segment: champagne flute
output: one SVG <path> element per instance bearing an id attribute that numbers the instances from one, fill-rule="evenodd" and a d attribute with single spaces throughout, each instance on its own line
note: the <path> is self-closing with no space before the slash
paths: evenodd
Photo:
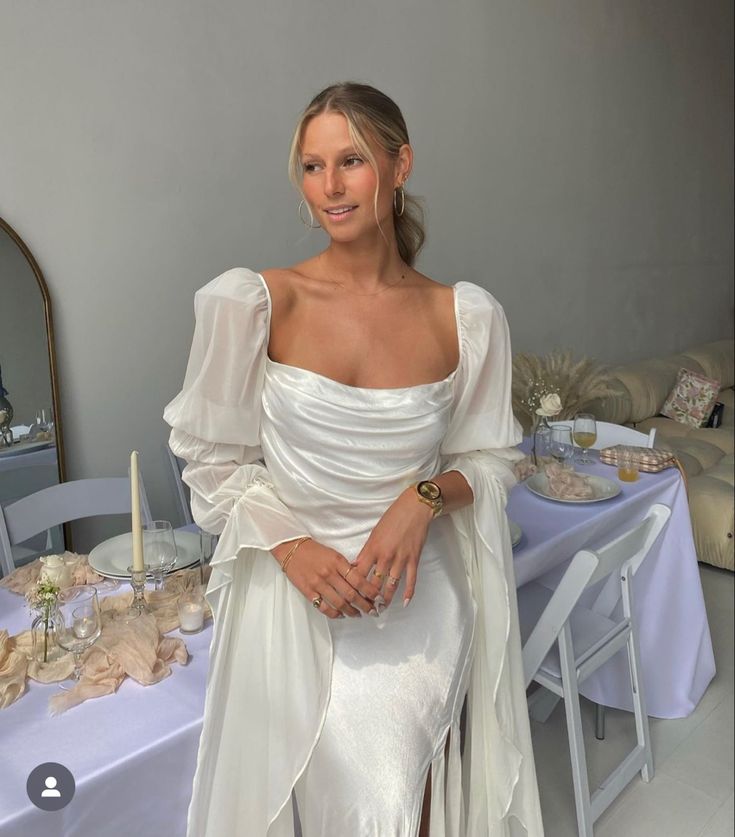
<path id="1" fill-rule="evenodd" d="M 175 565 L 177 557 L 177 549 L 171 522 L 163 520 L 156 520 L 142 525 L 144 561 L 150 568 L 154 583 L 154 590 L 159 591 L 163 588 L 163 578 L 164 574 L 171 571 Z"/>
<path id="2" fill-rule="evenodd" d="M 56 604 L 57 620 L 56 640 L 60 646 L 74 655 L 74 671 L 72 676 L 75 686 L 81 675 L 81 659 L 83 652 L 99 638 L 102 626 L 100 607 L 96 589 L 91 585 L 80 585 L 61 590 L 58 595 Z M 66 689 L 72 687 L 61 686 Z"/>
<path id="3" fill-rule="evenodd" d="M 590 456 L 585 456 L 585 451 L 593 445 L 597 439 L 597 433 L 596 420 L 594 415 L 589 413 L 577 413 L 574 419 L 573 432 L 574 441 L 582 450 L 581 455 L 576 461 L 581 464 L 592 464 L 596 461 Z"/>
<path id="4" fill-rule="evenodd" d="M 573 457 L 574 453 L 574 446 L 572 438 L 572 430 L 569 426 L 563 425 L 552 426 L 548 450 L 553 459 L 563 467 L 568 467 L 567 464 Z"/>

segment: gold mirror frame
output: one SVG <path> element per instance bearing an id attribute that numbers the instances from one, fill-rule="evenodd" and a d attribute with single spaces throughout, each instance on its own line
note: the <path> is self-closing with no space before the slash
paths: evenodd
<path id="1" fill-rule="evenodd" d="M 36 278 L 43 300 L 48 355 L 51 387 L 52 403 L 54 414 L 54 428 L 56 444 L 59 482 L 65 482 L 66 474 L 60 402 L 54 340 L 54 332 L 51 303 L 47 285 L 41 270 L 32 254 L 17 232 L 0 216 L 0 229 L 5 231 L 19 248 L 28 262 Z M 69 545 L 68 532 L 64 531 Z"/>

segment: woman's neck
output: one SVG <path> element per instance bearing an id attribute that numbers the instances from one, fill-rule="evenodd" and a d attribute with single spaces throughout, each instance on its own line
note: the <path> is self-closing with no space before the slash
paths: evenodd
<path id="1" fill-rule="evenodd" d="M 381 240 L 382 247 L 373 245 L 362 249 L 353 242 L 347 245 L 331 242 L 329 247 L 319 255 L 318 259 L 325 278 L 339 283 L 356 291 L 370 292 L 385 284 L 391 284 L 408 269 L 400 256 L 394 243 L 390 248 Z"/>

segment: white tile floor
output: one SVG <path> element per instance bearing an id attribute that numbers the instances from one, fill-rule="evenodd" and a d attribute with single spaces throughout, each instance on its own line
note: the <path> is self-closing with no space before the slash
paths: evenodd
<path id="1" fill-rule="evenodd" d="M 734 787 L 734 606 L 734 574 L 700 564 L 702 579 L 718 672 L 694 713 L 686 719 L 674 720 L 650 719 L 656 777 L 647 785 L 637 776 L 595 824 L 595 837 L 731 837 L 735 834 L 733 793 Z M 531 722 L 546 837 L 575 837 L 577 830 L 563 705 L 559 704 L 546 724 Z M 583 700 L 586 747 L 591 786 L 595 787 L 634 745 L 633 714 L 607 709 L 606 741 L 597 741 L 594 736 L 594 713 L 592 704 Z"/>

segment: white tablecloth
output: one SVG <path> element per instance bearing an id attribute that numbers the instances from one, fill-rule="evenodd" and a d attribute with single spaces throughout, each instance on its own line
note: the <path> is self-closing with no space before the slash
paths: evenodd
<path id="1" fill-rule="evenodd" d="M 635 614 L 638 622 L 641 657 L 648 714 L 660 718 L 683 718 L 692 712 L 715 673 L 714 657 L 696 556 L 684 483 L 678 470 L 670 469 L 657 474 L 642 474 L 636 483 L 621 483 L 622 493 L 611 500 L 590 504 L 567 504 L 544 499 L 532 494 L 522 483 L 512 490 L 508 505 L 508 516 L 522 527 L 524 535 L 515 552 L 514 561 L 517 587 L 537 578 L 552 588 L 577 549 L 602 545 L 641 520 L 652 503 L 662 503 L 673 509 L 669 523 L 638 571 L 633 584 Z M 622 650 L 583 684 L 580 692 L 599 703 L 633 711 L 626 652 Z M 576 468 L 616 480 L 616 468 L 598 464 Z"/>
<path id="2" fill-rule="evenodd" d="M 127 679 L 117 694 L 92 700 L 56 718 L 47 717 L 47 697 L 59 687 L 31 683 L 29 693 L 0 714 L 0 837 L 156 837 L 183 837 L 202 718 L 211 626 L 200 634 L 184 638 L 192 658 L 186 668 L 173 664 L 171 677 L 147 689 Z M 604 541 L 642 515 L 651 502 L 665 502 L 674 512 L 666 534 L 638 573 L 636 588 L 650 714 L 674 718 L 690 713 L 715 671 L 684 491 L 678 472 L 668 471 L 658 475 L 643 475 L 638 483 L 624 486 L 623 495 L 609 502 L 573 507 L 534 497 L 523 485 L 515 488 L 509 500 L 509 516 L 522 526 L 524 537 L 516 551 L 517 578 L 519 585 L 561 566 L 575 550 L 587 542 Z M 55 814 L 36 810 L 26 795 L 25 784 L 30 770 L 47 760 L 64 764 L 76 778 L 76 794 L 70 805 Z M 614 657 L 587 690 L 590 697 L 611 706 L 626 706 L 625 671 Z M 14 634 L 28 626 L 29 616 L 20 597 L 0 589 L 0 625 Z M 608 476 L 615 475 L 613 469 L 598 465 L 594 470 Z"/>

